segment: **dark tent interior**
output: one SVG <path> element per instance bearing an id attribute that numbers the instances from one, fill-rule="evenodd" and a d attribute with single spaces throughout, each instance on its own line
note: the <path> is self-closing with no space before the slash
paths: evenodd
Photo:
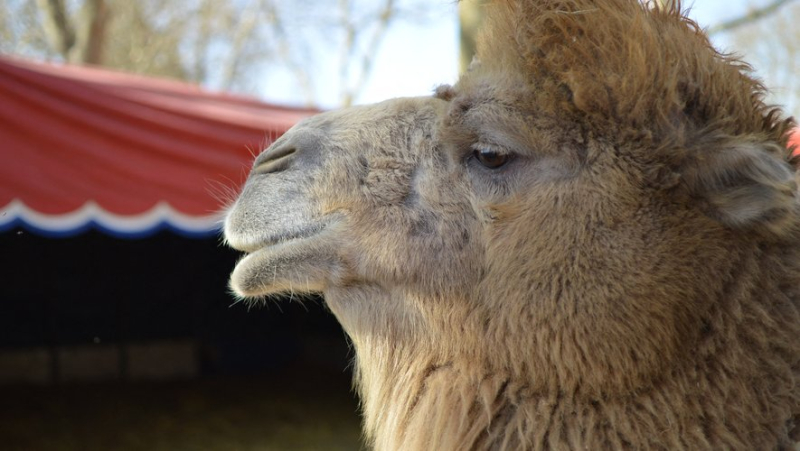
<path id="1" fill-rule="evenodd" d="M 0 266 L 5 274 L 0 289 L 0 354 L 17 354 L 16 366 L 0 370 L 7 379 L 13 369 L 37 383 L 8 380 L 0 388 L 0 436 L 9 449 L 172 449 L 191 443 L 203 443 L 202 450 L 277 443 L 292 449 L 349 449 L 359 443 L 356 403 L 350 392 L 349 352 L 343 331 L 320 299 L 273 299 L 258 307 L 236 302 L 227 291 L 227 276 L 238 256 L 216 237 L 197 239 L 162 231 L 146 239 L 128 240 L 92 231 L 64 239 L 46 238 L 19 228 L 0 234 Z"/>

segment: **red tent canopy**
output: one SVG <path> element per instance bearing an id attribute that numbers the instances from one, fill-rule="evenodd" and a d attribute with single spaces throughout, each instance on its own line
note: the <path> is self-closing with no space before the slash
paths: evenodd
<path id="1" fill-rule="evenodd" d="M 223 186 L 236 187 L 242 182 L 255 154 L 301 119 L 318 112 L 314 110 L 284 108 L 233 95 L 206 92 L 196 86 L 91 68 L 34 63 L 0 56 L 0 232 L 20 225 L 44 234 L 60 236 L 78 233 L 93 226 L 119 236 L 143 236 L 165 227 L 190 235 L 208 235 L 216 232 L 219 212 L 224 206 L 219 194 Z"/>

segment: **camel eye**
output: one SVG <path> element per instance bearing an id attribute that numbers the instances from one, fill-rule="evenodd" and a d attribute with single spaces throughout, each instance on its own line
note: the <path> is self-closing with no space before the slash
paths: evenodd
<path id="1" fill-rule="evenodd" d="M 509 155 L 505 153 L 502 153 L 490 148 L 481 148 L 473 150 L 473 155 L 480 164 L 491 169 L 496 169 L 506 164 L 509 159 Z"/>

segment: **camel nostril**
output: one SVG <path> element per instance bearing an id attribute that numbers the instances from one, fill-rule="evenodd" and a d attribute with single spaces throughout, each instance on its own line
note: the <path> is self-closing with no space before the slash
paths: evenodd
<path id="1" fill-rule="evenodd" d="M 263 154 L 257 159 L 254 165 L 253 173 L 262 174 L 279 172 L 287 168 L 291 160 L 290 156 L 296 153 L 297 149 L 293 146 L 286 146 Z"/>

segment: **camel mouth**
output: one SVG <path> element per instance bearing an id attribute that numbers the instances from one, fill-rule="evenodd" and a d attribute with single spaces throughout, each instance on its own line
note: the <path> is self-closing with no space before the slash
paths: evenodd
<path id="1" fill-rule="evenodd" d="M 251 254 L 266 248 L 272 247 L 280 244 L 311 237 L 321 232 L 335 222 L 337 222 L 337 217 L 329 217 L 309 223 L 287 228 L 270 231 L 268 233 L 256 235 L 237 231 L 236 228 L 230 227 L 227 221 L 223 229 L 224 240 L 229 247 L 247 254 Z"/>
<path id="2" fill-rule="evenodd" d="M 254 240 L 250 240 L 247 244 L 232 245 L 233 248 L 242 251 L 247 255 L 253 254 L 278 245 L 287 244 L 291 242 L 310 238 L 321 232 L 330 225 L 331 221 L 329 220 L 305 226 L 293 230 L 285 231 L 261 237 Z M 233 240 L 228 238 L 229 242 Z"/>
<path id="3" fill-rule="evenodd" d="M 229 285 L 235 294 L 242 298 L 256 298 L 287 291 L 296 292 L 320 292 L 321 288 L 314 274 L 316 266 L 325 265 L 331 261 L 330 254 L 333 239 L 330 230 L 337 222 L 335 217 L 330 219 L 292 230 L 266 236 L 243 245 L 241 239 L 237 248 L 246 252 L 236 264 L 231 274 Z"/>

